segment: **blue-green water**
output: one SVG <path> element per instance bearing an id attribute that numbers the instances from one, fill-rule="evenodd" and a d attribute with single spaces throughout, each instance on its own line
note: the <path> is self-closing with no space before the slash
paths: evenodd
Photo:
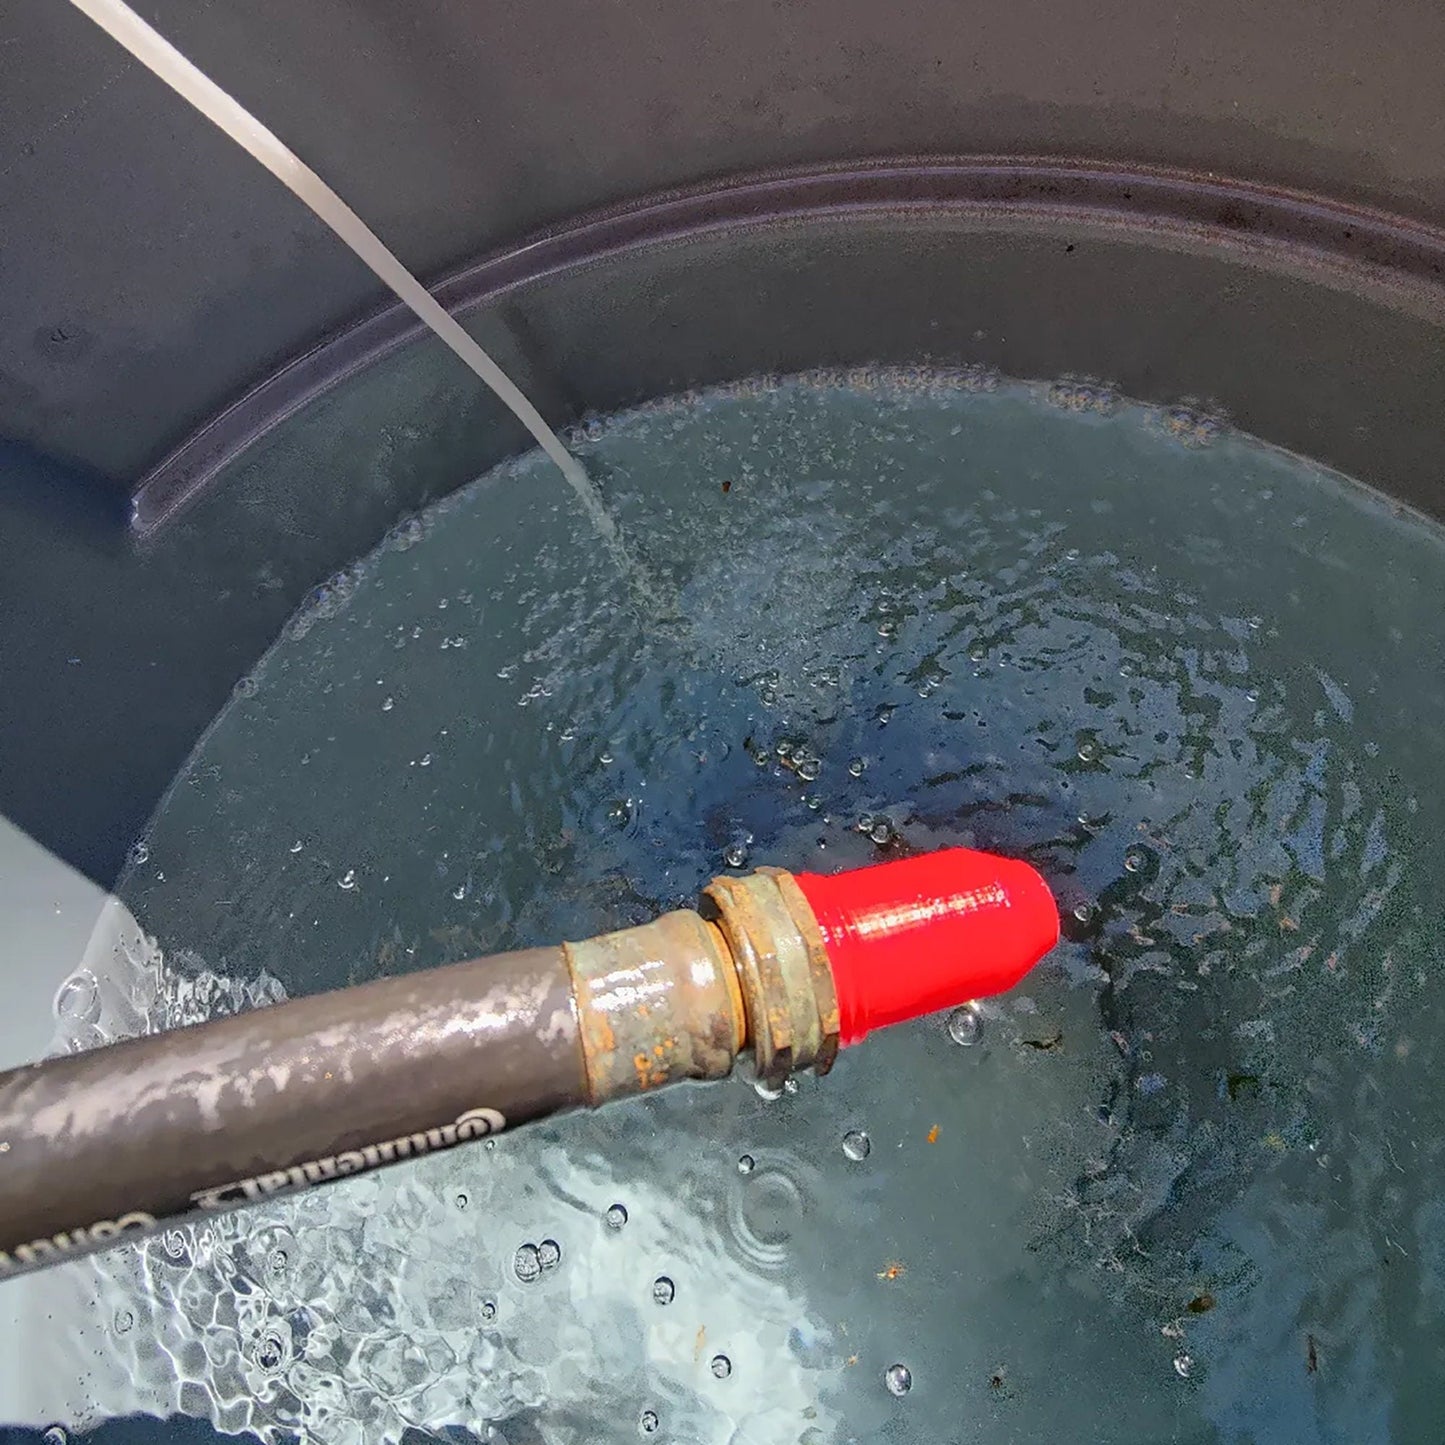
<path id="1" fill-rule="evenodd" d="M 121 891 L 181 970 L 274 975 L 293 993 L 642 920 L 731 866 L 844 867 L 904 849 L 966 843 L 1032 858 L 1064 900 L 1068 940 L 1015 994 L 984 1006 L 978 1036 L 939 1017 L 882 1034 L 774 1101 L 739 1081 L 576 1117 L 212 1225 L 172 1256 L 158 1243 L 91 1264 L 104 1307 L 136 1316 L 115 1349 L 146 1405 L 318 1441 L 395 1439 L 408 1423 L 518 1442 L 1140 1441 L 1345 1442 L 1433 1439 L 1445 1399 L 1440 958 L 1445 839 L 1445 550 L 1440 533 L 1342 480 L 1189 411 L 1154 412 L 1084 386 L 875 373 L 733 388 L 598 423 L 578 443 L 635 554 L 678 602 L 676 621 L 653 627 L 539 457 L 502 470 L 395 531 L 373 556 L 320 589 L 218 719 L 163 803 Z"/>

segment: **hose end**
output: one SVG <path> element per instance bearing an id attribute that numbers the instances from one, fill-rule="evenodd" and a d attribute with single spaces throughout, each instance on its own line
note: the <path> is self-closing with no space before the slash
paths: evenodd
<path id="1" fill-rule="evenodd" d="M 848 1046 L 861 1040 L 872 1030 L 1013 988 L 1059 940 L 1059 917 L 1055 900 L 1041 875 L 1027 863 L 966 849 L 947 849 L 927 855 L 832 875 L 798 874 L 794 883 L 812 911 L 830 965 L 838 1005 L 841 1045 Z"/>

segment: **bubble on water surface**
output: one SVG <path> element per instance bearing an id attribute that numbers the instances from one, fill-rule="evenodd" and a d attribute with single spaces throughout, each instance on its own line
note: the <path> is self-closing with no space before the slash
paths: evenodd
<path id="1" fill-rule="evenodd" d="M 900 1397 L 910 1393 L 913 1383 L 912 1372 L 905 1364 L 895 1363 L 887 1368 L 884 1378 L 885 1385 L 890 1394 Z"/>
<path id="2" fill-rule="evenodd" d="M 947 1031 L 950 1038 L 955 1044 L 966 1047 L 974 1045 L 978 1041 L 981 1031 L 981 1018 L 977 1008 L 972 1005 L 965 1005 L 953 1010 L 948 1016 Z"/>
<path id="3" fill-rule="evenodd" d="M 89 970 L 80 969 L 62 984 L 55 997 L 53 1011 L 56 1019 L 75 1024 L 82 1024 L 94 1019 L 100 1007 L 97 979 Z"/>
<path id="4" fill-rule="evenodd" d="M 534 1283 L 541 1275 L 543 1267 L 538 1247 L 530 1242 L 519 1247 L 514 1254 L 512 1263 L 513 1271 L 517 1279 L 523 1283 Z"/>

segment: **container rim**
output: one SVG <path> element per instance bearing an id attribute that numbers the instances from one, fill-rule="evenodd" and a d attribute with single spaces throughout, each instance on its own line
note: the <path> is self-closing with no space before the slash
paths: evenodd
<path id="1" fill-rule="evenodd" d="M 1391 290 L 1405 307 L 1445 319 L 1445 227 L 1296 190 L 1173 168 L 1121 165 L 1053 157 L 977 156 L 949 158 L 894 158 L 764 172 L 663 192 L 583 216 L 463 265 L 441 278 L 431 289 L 446 309 L 463 318 L 528 286 L 613 258 L 714 233 L 832 219 L 937 215 L 995 228 L 1084 225 L 1113 229 L 1136 243 L 1163 245 L 1184 242 L 1235 261 L 1309 273 L 1312 280 L 1348 292 Z M 130 526 L 141 540 L 154 534 L 244 452 L 292 415 L 358 372 L 423 335 L 424 327 L 398 300 L 343 328 L 280 367 L 194 431 L 145 474 L 131 492 Z"/>

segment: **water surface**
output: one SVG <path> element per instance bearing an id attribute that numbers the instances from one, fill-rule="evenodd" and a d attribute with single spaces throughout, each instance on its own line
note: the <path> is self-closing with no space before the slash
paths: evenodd
<path id="1" fill-rule="evenodd" d="M 1064 900 L 1068 940 L 1023 986 L 969 1020 L 923 1019 L 846 1053 L 830 1077 L 765 1100 L 742 1079 L 567 1118 L 86 1263 L 118 1380 L 88 1385 L 94 1412 L 179 1409 L 276 1440 L 374 1441 L 416 1425 L 514 1442 L 1148 1441 L 1349 1442 L 1435 1438 L 1445 1366 L 1440 972 L 1445 552 L 1439 532 L 1324 470 L 1261 446 L 1198 411 L 1136 408 L 1093 386 L 892 372 L 737 386 L 594 424 L 578 444 L 634 551 L 682 600 L 677 623 L 651 624 L 540 457 L 506 467 L 396 530 L 373 556 L 319 588 L 203 739 L 139 845 L 121 892 L 168 952 L 142 1009 L 151 1021 L 246 1001 L 222 977 L 293 994 L 645 920 L 731 867 L 843 868 L 906 850 L 964 843 L 1031 858 Z"/>

